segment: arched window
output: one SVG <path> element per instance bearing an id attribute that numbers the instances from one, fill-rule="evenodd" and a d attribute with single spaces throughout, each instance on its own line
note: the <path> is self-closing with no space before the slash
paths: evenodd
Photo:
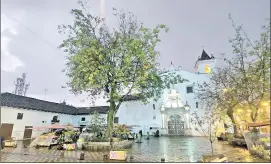
<path id="1" fill-rule="evenodd" d="M 196 108 L 198 108 L 198 102 L 196 102 Z"/>

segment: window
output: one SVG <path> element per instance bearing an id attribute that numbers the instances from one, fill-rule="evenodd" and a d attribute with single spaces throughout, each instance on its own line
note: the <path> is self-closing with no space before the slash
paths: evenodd
<path id="1" fill-rule="evenodd" d="M 81 121 L 85 121 L 85 117 L 83 117 L 82 116 Z"/>
<path id="2" fill-rule="evenodd" d="M 155 104 L 153 104 L 153 108 L 155 111 Z"/>
<path id="3" fill-rule="evenodd" d="M 198 102 L 196 102 L 196 108 L 198 108 Z"/>
<path id="4" fill-rule="evenodd" d="M 18 113 L 17 116 L 17 120 L 22 120 L 23 118 L 23 113 Z"/>
<path id="5" fill-rule="evenodd" d="M 53 121 L 57 121 L 58 120 L 58 116 L 53 116 Z"/>
<path id="6" fill-rule="evenodd" d="M 154 121 L 156 118 L 156 116 L 153 116 Z"/>
<path id="7" fill-rule="evenodd" d="M 190 86 L 186 88 L 188 94 L 189 93 L 193 93 L 193 88 L 194 87 Z"/>
<path id="8" fill-rule="evenodd" d="M 58 116 L 53 116 L 53 119 L 51 121 L 52 124 L 57 123 L 61 122 L 60 121 L 59 119 L 58 121 Z"/>
<path id="9" fill-rule="evenodd" d="M 119 122 L 119 118 L 117 117 L 114 118 L 114 123 L 118 123 Z"/>

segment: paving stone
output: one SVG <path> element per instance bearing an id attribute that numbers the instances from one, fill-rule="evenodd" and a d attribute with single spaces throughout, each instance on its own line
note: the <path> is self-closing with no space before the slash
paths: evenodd
<path id="1" fill-rule="evenodd" d="M 134 143 L 132 149 L 128 150 L 128 157 L 133 155 L 134 159 L 130 162 L 161 162 L 161 158 L 165 158 L 166 162 L 195 162 L 199 161 L 202 155 L 211 153 L 210 145 L 206 139 L 198 137 L 161 137 L 159 138 L 151 138 L 148 142 L 144 141 L 140 144 Z M 79 160 L 79 158 L 81 151 L 64 151 L 64 158 L 60 158 L 61 151 L 57 150 L 54 148 L 50 149 L 46 148 L 38 148 L 40 149 L 30 148 L 22 149 L 19 147 L 17 148 L 5 148 L 2 152 L 2 162 L 68 162 L 82 163 L 91 162 L 103 162 L 103 156 L 106 152 L 85 152 L 85 160 Z M 229 159 L 233 159 L 233 162 L 262 162 L 259 158 L 254 158 L 246 154 L 242 154 L 247 150 L 232 147 L 224 143 L 221 144 L 217 143 L 215 145 L 215 151 L 225 155 Z M 26 151 L 29 155 L 24 155 Z M 239 157 L 238 159 L 235 157 Z"/>

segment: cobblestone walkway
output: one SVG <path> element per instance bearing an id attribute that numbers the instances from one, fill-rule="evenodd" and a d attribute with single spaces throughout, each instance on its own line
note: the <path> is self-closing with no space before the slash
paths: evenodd
<path id="1" fill-rule="evenodd" d="M 197 137 L 162 137 L 160 138 L 153 138 L 150 140 L 143 140 L 143 144 L 138 144 L 134 143 L 132 149 L 128 151 L 128 163 L 131 155 L 134 159 L 130 162 L 161 162 L 161 158 L 165 158 L 166 162 L 195 162 L 199 161 L 202 155 L 206 154 L 210 154 L 211 151 L 210 146 L 207 140 L 203 138 Z M 43 148 L 36 149 L 34 148 L 24 148 L 20 145 L 18 145 L 18 148 L 5 148 L 2 152 L 2 162 L 19 162 L 17 163 L 26 162 L 92 162 L 108 162 L 103 160 L 103 156 L 107 152 L 85 152 L 85 160 L 79 160 L 80 152 L 82 151 L 64 151 L 64 157 L 60 157 L 61 151 L 53 149 Z M 215 152 L 220 154 L 224 154 L 230 162 L 269 162 L 250 156 L 247 150 L 240 148 L 234 148 L 225 142 L 220 142 L 215 144 Z"/>

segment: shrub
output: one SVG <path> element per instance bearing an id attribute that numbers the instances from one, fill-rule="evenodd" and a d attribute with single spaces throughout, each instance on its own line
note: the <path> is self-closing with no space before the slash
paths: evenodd
<path id="1" fill-rule="evenodd" d="M 264 138 L 260 138 L 259 141 L 259 142 L 270 143 L 270 137 L 262 137 Z"/>
<path id="2" fill-rule="evenodd" d="M 261 145 L 253 145 L 251 149 L 253 153 L 251 154 L 256 155 L 262 158 L 266 159 L 270 159 L 270 151 L 269 150 L 265 150 L 263 146 Z"/>

